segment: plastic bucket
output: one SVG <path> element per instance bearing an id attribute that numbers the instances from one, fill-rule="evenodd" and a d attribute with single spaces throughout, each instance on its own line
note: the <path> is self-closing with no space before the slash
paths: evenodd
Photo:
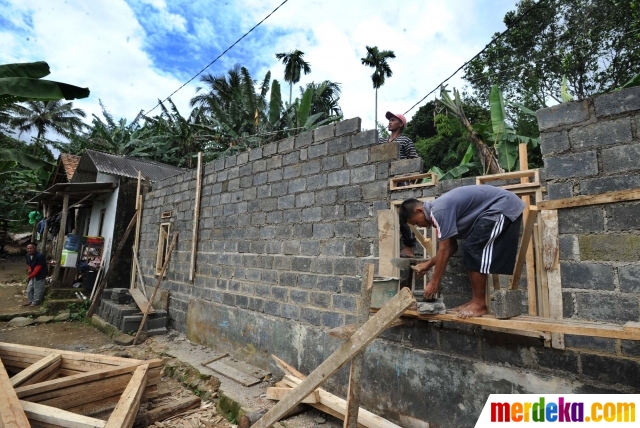
<path id="1" fill-rule="evenodd" d="M 82 238 L 78 235 L 67 235 L 64 247 L 65 250 L 76 252 L 79 251 L 81 239 Z"/>

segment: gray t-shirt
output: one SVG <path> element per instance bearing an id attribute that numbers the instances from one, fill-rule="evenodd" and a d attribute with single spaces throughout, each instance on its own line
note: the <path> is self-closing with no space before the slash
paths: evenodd
<path id="1" fill-rule="evenodd" d="M 457 188 L 450 191 L 433 201 L 428 201 L 423 204 L 427 217 L 436 229 L 438 241 L 453 237 L 462 239 L 467 237 L 476 221 L 480 218 L 495 220 L 502 214 L 514 222 L 521 215 L 525 207 L 524 202 L 512 192 L 489 185 L 471 185 Z"/>

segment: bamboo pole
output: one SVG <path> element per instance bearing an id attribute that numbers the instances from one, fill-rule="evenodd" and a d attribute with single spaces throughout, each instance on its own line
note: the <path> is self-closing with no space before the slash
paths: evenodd
<path id="1" fill-rule="evenodd" d="M 69 195 L 65 194 L 63 197 L 63 207 L 61 216 L 60 229 L 57 238 L 56 257 L 55 255 L 56 264 L 53 275 L 53 282 L 59 281 L 61 266 L 61 261 L 62 251 L 64 244 L 65 232 L 67 221 L 69 202 Z"/>
<path id="2" fill-rule="evenodd" d="M 192 238 L 189 281 L 193 281 L 195 276 L 195 265 L 197 253 L 196 253 L 198 237 L 198 230 L 200 210 L 200 206 L 202 182 L 202 158 L 203 152 L 198 152 L 198 160 L 196 176 L 196 190 L 194 211 L 193 220 Z"/>

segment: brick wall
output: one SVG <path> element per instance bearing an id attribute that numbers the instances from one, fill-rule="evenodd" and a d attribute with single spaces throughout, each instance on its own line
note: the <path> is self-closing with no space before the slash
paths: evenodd
<path id="1" fill-rule="evenodd" d="M 269 357 L 273 352 L 307 373 L 314 369 L 342 343 L 327 334 L 328 328 L 353 322 L 363 263 L 377 261 L 377 210 L 388 208 L 391 200 L 439 195 L 453 188 L 474 183 L 474 178 L 445 181 L 434 187 L 388 192 L 388 175 L 421 171 L 421 161 L 394 161 L 398 151 L 395 144 L 379 145 L 374 131 L 359 132 L 360 119 L 352 119 L 205 165 L 195 283 L 188 282 L 195 182 L 193 171 L 159 182 L 145 200 L 141 241 L 141 260 L 148 283 L 152 283 L 161 212 L 173 209 L 173 230 L 180 232 L 179 244 L 162 287 L 169 290 L 171 327 L 188 333 L 192 340 L 231 352 L 238 358 L 277 371 Z M 640 375 L 640 342 L 566 336 L 567 350 L 545 348 L 541 339 L 494 332 L 456 323 L 415 321 L 410 325 L 390 329 L 368 347 L 365 360 L 363 406 L 396 421 L 405 413 L 443 427 L 473 426 L 490 393 L 592 393 L 637 392 Z M 636 298 L 629 320 L 637 310 L 638 294 L 622 289 L 622 280 L 633 276 L 635 261 L 586 261 L 581 239 L 620 234 L 635 236 L 632 217 L 623 229 L 615 229 L 606 205 L 601 214 L 576 215 L 581 209 L 560 211 L 564 293 L 568 316 L 581 316 L 579 295 L 592 299 L 592 318 L 609 310 L 621 321 L 620 308 L 602 308 L 612 304 L 600 296 Z M 558 153 L 550 151 L 549 141 L 561 140 L 563 131 L 570 142 L 574 127 L 546 110 L 541 112 L 540 124 L 551 123 L 542 132 L 549 197 L 558 198 L 570 182 L 572 195 L 590 179 L 613 179 L 628 184 L 628 173 L 580 177 L 586 166 L 567 161 L 554 174 L 573 168 L 576 176 L 554 177 L 553 159 L 599 152 L 634 143 L 574 149 L 568 146 Z M 469 281 L 458 254 L 451 260 L 441 286 L 448 308 L 470 298 Z M 615 290 L 599 290 L 575 287 L 580 284 L 606 284 L 605 280 L 592 281 L 568 270 L 586 264 L 611 270 Z M 559 115 L 575 121 L 596 120 L 592 101 L 587 101 L 586 114 L 574 103 L 557 107 L 569 110 Z M 328 381 L 327 388 L 344 396 L 349 373 L 344 368 Z M 603 120 L 615 123 L 621 118 L 637 121 L 631 113 L 619 112 Z M 603 230 L 596 233 L 588 228 L 601 217 Z M 591 243 L 591 254 L 601 248 Z M 630 134 L 637 139 L 635 124 Z"/>
<path id="2" fill-rule="evenodd" d="M 597 194 L 610 191 L 640 188 L 640 137 L 638 133 L 640 122 L 640 88 L 633 88 L 581 101 L 558 105 L 538 112 L 542 148 L 547 183 L 548 199 Z M 640 320 L 640 222 L 638 214 L 640 202 L 624 202 L 559 210 L 560 254 L 563 295 L 564 317 L 600 321 L 623 322 Z M 567 344 L 590 342 L 593 347 L 606 350 L 620 349 L 623 355 L 631 348 L 637 349 L 637 342 L 631 342 L 602 339 L 597 340 L 569 337 Z"/>

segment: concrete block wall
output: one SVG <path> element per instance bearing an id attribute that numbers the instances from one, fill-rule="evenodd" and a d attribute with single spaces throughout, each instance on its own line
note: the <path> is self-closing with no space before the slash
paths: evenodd
<path id="1" fill-rule="evenodd" d="M 610 191 L 640 188 L 640 128 L 640 86 L 576 102 L 561 104 L 538 112 L 545 175 L 547 182 L 548 200 L 583 195 L 592 195 Z M 640 220 L 637 214 L 640 207 L 640 201 L 578 207 L 559 210 L 560 253 L 563 294 L 564 318 L 570 318 L 622 323 L 640 320 Z M 628 354 L 629 343 L 603 339 L 594 342 L 589 346 L 610 351 L 616 349 L 623 355 Z M 584 344 L 585 339 L 569 337 L 567 344 Z"/>
<path id="2" fill-rule="evenodd" d="M 273 352 L 308 374 L 342 343 L 326 334 L 329 328 L 353 322 L 363 262 L 377 262 L 377 210 L 388 208 L 391 200 L 440 195 L 456 187 L 476 183 L 473 178 L 441 182 L 434 187 L 388 192 L 388 176 L 422 171 L 422 161 L 395 161 L 398 147 L 394 144 L 379 145 L 374 131 L 360 132 L 360 120 L 355 118 L 208 164 L 205 168 L 195 282 L 188 281 L 195 186 L 194 171 L 159 182 L 145 199 L 141 240 L 141 262 L 147 283 L 153 282 L 161 212 L 172 211 L 172 231 L 180 231 L 179 244 L 162 287 L 169 292 L 170 327 L 186 332 L 192 340 L 232 352 L 240 359 L 278 372 L 269 357 Z M 637 392 L 640 375 L 640 342 L 621 341 L 567 336 L 568 350 L 546 349 L 540 339 L 494 332 L 456 323 L 415 321 L 410 325 L 390 329 L 368 347 L 365 360 L 363 406 L 398 422 L 403 413 L 442 427 L 473 426 L 490 393 L 586 393 Z M 469 299 L 470 285 L 459 253 L 451 261 L 441 287 L 448 308 Z M 342 369 L 326 383 L 329 390 L 344 395 L 348 381 L 348 369 Z M 573 274 L 563 273 L 563 280 L 573 281 Z M 549 184 L 565 183 L 551 179 Z"/>

